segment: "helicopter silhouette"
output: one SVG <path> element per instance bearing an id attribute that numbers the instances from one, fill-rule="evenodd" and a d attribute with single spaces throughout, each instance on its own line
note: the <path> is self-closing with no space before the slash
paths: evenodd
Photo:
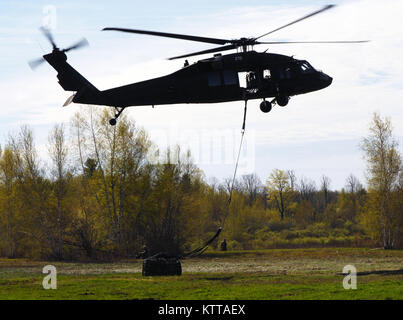
<path id="1" fill-rule="evenodd" d="M 317 70 L 306 60 L 298 60 L 289 56 L 266 52 L 257 52 L 253 50 L 254 45 L 271 44 L 308 43 L 360 43 L 369 41 L 257 41 L 262 38 L 277 31 L 330 9 L 335 5 L 329 5 L 255 38 L 223 39 L 132 29 L 109 27 L 102 30 L 107 31 L 115 31 L 165 37 L 215 44 L 220 46 L 205 50 L 173 57 L 168 60 L 184 58 L 209 53 L 216 53 L 213 57 L 200 60 L 190 65 L 186 59 L 184 66 L 179 70 L 168 75 L 101 91 L 94 86 L 68 63 L 66 53 L 71 50 L 87 46 L 88 42 L 84 39 L 70 47 L 61 50 L 57 47 L 49 30 L 41 27 L 41 30 L 52 45 L 53 49 L 51 53 L 44 55 L 41 59 L 30 62 L 30 66 L 34 68 L 45 60 L 58 72 L 57 77 L 62 88 L 67 91 L 76 92 L 63 104 L 77 103 L 110 106 L 115 108 L 115 116 L 108 122 L 112 125 L 116 125 L 118 118 L 125 108 L 133 106 L 177 104 L 188 103 L 214 103 L 236 101 L 245 101 L 245 107 L 248 100 L 257 99 L 262 99 L 260 106 L 261 111 L 266 113 L 271 111 L 273 105 L 286 106 L 291 96 L 312 92 L 328 87 L 332 82 L 332 78 L 326 74 Z M 220 52 L 236 49 L 236 53 L 224 55 Z M 241 85 L 240 76 L 246 77 L 245 86 Z M 270 102 L 267 98 L 273 98 Z"/>

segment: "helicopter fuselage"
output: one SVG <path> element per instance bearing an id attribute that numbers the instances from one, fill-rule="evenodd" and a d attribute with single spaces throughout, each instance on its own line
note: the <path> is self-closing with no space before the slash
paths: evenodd
<path id="1" fill-rule="evenodd" d="M 212 103 L 285 96 L 288 97 L 323 89 L 331 84 L 332 78 L 321 72 L 316 70 L 306 61 L 298 60 L 288 56 L 270 53 L 258 53 L 253 51 L 223 55 L 216 55 L 211 58 L 200 60 L 190 65 L 186 65 L 181 69 L 168 75 L 102 91 L 92 94 L 78 92 L 72 100 L 77 103 L 95 104 L 120 107 L 190 103 Z M 242 84 L 243 76 L 246 81 Z"/>

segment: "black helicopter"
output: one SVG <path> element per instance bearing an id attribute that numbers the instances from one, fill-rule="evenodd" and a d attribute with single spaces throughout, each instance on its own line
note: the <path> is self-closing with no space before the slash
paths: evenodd
<path id="1" fill-rule="evenodd" d="M 131 106 L 175 104 L 186 103 L 211 103 L 235 101 L 242 100 L 246 102 L 252 99 L 263 99 L 259 107 L 265 113 L 270 111 L 274 103 L 284 107 L 292 96 L 322 89 L 332 84 L 332 78 L 324 73 L 315 69 L 305 60 L 298 60 L 288 56 L 266 52 L 260 53 L 253 50 L 253 46 L 261 44 L 306 43 L 358 43 L 367 41 L 322 41 L 262 42 L 257 40 L 263 37 L 334 7 L 334 5 L 328 5 L 321 9 L 255 38 L 242 38 L 233 40 L 212 38 L 160 32 L 118 28 L 104 28 L 105 31 L 117 31 L 165 37 L 216 44 L 221 46 L 206 50 L 174 57 L 169 60 L 235 49 L 237 53 L 223 55 L 219 53 L 210 58 L 201 60 L 190 65 L 187 60 L 181 69 L 171 74 L 153 79 L 139 82 L 102 91 L 99 90 L 67 63 L 66 52 L 79 48 L 88 44 L 85 39 L 66 49 L 59 49 L 56 45 L 50 32 L 43 28 L 41 30 L 53 46 L 53 51 L 42 58 L 29 64 L 34 68 L 45 59 L 58 73 L 57 77 L 64 90 L 76 92 L 65 102 L 64 107 L 72 102 L 76 103 L 111 106 L 115 108 L 115 117 L 109 121 L 111 125 L 115 125 L 117 119 L 125 108 Z M 246 72 L 246 83 L 245 87 L 240 86 L 239 76 Z M 270 102 L 265 98 L 273 98 Z"/>

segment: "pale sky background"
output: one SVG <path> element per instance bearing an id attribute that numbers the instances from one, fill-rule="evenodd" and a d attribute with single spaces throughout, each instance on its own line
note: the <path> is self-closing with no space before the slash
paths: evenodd
<path id="1" fill-rule="evenodd" d="M 214 45 L 140 35 L 99 31 L 104 27 L 122 27 L 223 38 L 234 38 L 258 36 L 329 4 L 327 1 L 264 1 L 246 0 L 216 1 L 139 1 L 127 0 L 105 1 L 25 1 L 1 0 L 0 6 L 0 104 L 3 113 L 0 122 L 0 144 L 4 145 L 9 132 L 17 132 L 22 124 L 29 124 L 34 131 L 36 144 L 45 162 L 47 137 L 50 130 L 56 123 L 67 122 L 81 106 L 73 104 L 65 108 L 60 107 L 71 93 L 65 91 L 58 85 L 55 71 L 45 63 L 33 73 L 26 62 L 49 52 L 52 48 L 37 29 L 45 22 L 51 22 L 56 42 L 61 49 L 86 36 L 90 47 L 69 53 L 69 63 L 101 90 L 170 73 L 182 67 L 184 60 L 168 61 L 168 57 L 209 48 Z M 291 45 L 256 46 L 254 50 L 285 54 L 308 60 L 312 65 L 333 77 L 333 84 L 324 90 L 291 98 L 288 106 L 282 108 L 277 106 L 267 115 L 259 110 L 259 100 L 249 100 L 245 140 L 238 175 L 256 172 L 264 183 L 273 168 L 294 170 L 299 178 L 304 176 L 315 180 L 318 186 L 321 174 L 331 177 L 333 190 L 344 186 L 346 177 L 352 172 L 365 184 L 365 166 L 359 146 L 360 140 L 368 134 L 368 127 L 374 111 L 391 118 L 396 138 L 403 142 L 403 62 L 403 28 L 402 22 L 403 0 L 346 0 L 329 2 L 339 5 L 333 9 L 275 33 L 263 39 L 268 41 L 285 40 L 372 40 L 367 44 Z M 214 176 L 220 179 L 232 176 L 239 142 L 243 111 L 243 102 L 213 104 L 157 106 L 153 109 L 149 106 L 128 108 L 124 112 L 149 133 L 151 138 L 162 149 L 169 145 L 181 144 L 183 150 L 190 148 L 196 163 L 204 170 L 207 179 Z M 191 63 L 207 56 L 190 57 Z"/>

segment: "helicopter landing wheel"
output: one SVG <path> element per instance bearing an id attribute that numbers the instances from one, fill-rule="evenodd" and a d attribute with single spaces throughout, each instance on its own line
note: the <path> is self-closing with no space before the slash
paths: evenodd
<path id="1" fill-rule="evenodd" d="M 277 104 L 282 107 L 286 106 L 288 104 L 289 100 L 289 96 L 281 95 L 276 98 L 276 100 Z"/>
<path id="2" fill-rule="evenodd" d="M 115 118 L 113 118 L 109 120 L 109 124 L 112 126 L 115 126 L 117 122 L 117 120 L 118 118 L 125 108 L 126 107 L 115 107 L 116 112 L 115 114 Z"/>
<path id="3" fill-rule="evenodd" d="M 265 113 L 267 113 L 271 111 L 272 107 L 272 103 L 269 101 L 263 100 L 260 105 L 260 110 Z"/>

